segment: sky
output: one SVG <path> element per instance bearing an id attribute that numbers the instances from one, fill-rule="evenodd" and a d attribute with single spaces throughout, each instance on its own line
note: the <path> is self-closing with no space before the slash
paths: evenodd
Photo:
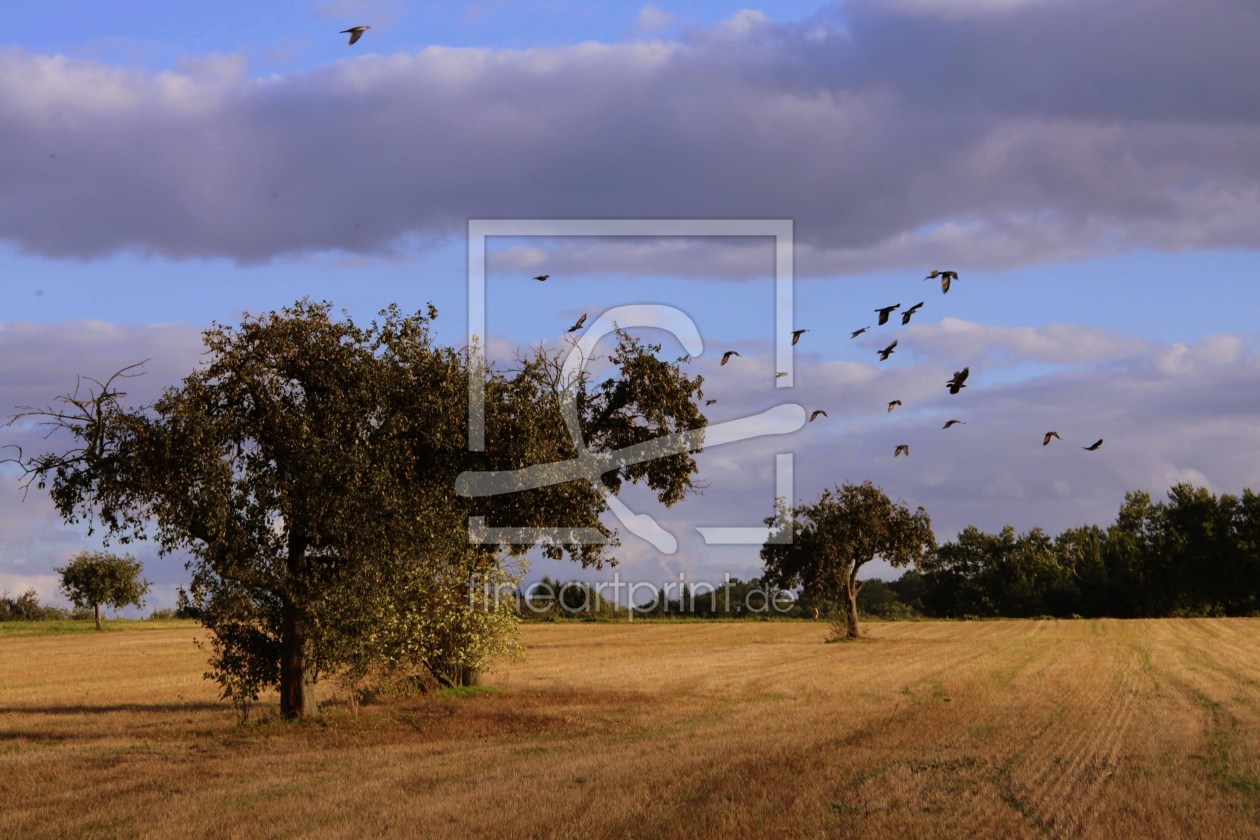
<path id="1" fill-rule="evenodd" d="M 790 220 L 794 326 L 810 330 L 793 350 L 790 378 L 776 380 L 775 241 L 769 237 L 518 236 L 490 239 L 486 261 L 486 345 L 501 364 L 519 347 L 557 346 L 578 316 L 632 303 L 676 306 L 696 325 L 706 348 L 688 367 L 704 376 L 710 421 L 734 420 L 787 403 L 828 413 L 795 432 L 713 447 L 698 456 L 705 491 L 667 510 L 636 490 L 624 499 L 677 537 L 672 554 L 622 530 L 618 573 L 627 580 L 751 578 L 760 572 L 757 547 L 705 545 L 696 526 L 756 526 L 774 507 L 776 454 L 792 454 L 792 498 L 809 502 L 831 484 L 871 479 L 895 499 L 926 507 L 941 542 L 968 526 L 1059 529 L 1112 521 L 1128 490 L 1162 496 L 1179 480 L 1234 494 L 1254 485 L 1260 458 L 1260 283 L 1260 9 L 1251 0 L 880 0 L 615 4 L 559 0 L 422 3 L 400 0 L 187 4 L 136 1 L 8 4 L 0 60 L 0 414 L 47 403 L 76 382 L 148 358 L 129 395 L 140 405 L 198 365 L 200 330 L 312 296 L 365 319 L 392 302 L 410 311 L 436 304 L 438 340 L 459 347 L 468 340 L 469 220 Z M 61 522 L 43 491 L 21 492 L 13 466 L 0 467 L 0 592 L 34 587 L 45 602 L 62 603 L 53 568 L 100 539 Z M 155 585 L 149 606 L 170 606 L 187 575 L 180 559 L 131 545 Z M 922 302 L 910 323 L 872 327 L 876 307 Z M 29 422 L 0 429 L 0 443 L 52 447 Z M 534 562 L 530 576 L 605 578 L 570 564 Z M 949 396 L 943 383 L 965 365 L 972 373 L 962 394 Z M 959 272 L 948 294 L 924 276 L 938 267 Z M 645 330 L 674 357 L 685 351 L 664 331 Z M 353 47 L 340 29 L 373 26 Z M 876 352 L 897 339 L 887 362 Z"/>

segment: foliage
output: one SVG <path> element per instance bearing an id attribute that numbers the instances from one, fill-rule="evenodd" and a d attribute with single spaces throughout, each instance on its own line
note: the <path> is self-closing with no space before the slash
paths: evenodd
<path id="1" fill-rule="evenodd" d="M 288 309 L 205 331 L 206 361 L 150 407 L 126 408 L 121 385 L 133 368 L 62 398 L 50 409 L 26 412 L 73 436 L 75 447 L 21 460 L 29 480 L 48 488 L 63 518 L 103 527 L 119 541 L 155 537 L 164 552 L 188 551 L 192 578 L 184 599 L 210 631 L 211 675 L 243 710 L 267 687 L 278 687 L 284 717 L 314 714 L 314 687 L 320 676 L 348 672 L 353 680 L 376 665 L 433 668 L 446 674 L 482 667 L 489 657 L 512 647 L 508 616 L 498 607 L 464 606 L 470 588 L 505 579 L 504 554 L 519 556 L 536 544 L 544 555 L 599 566 L 618 536 L 599 519 L 624 481 L 644 482 L 668 505 L 694 488 L 695 459 L 686 452 L 638 462 L 617 457 L 617 450 L 672 434 L 690 434 L 689 447 L 697 450 L 706 420 L 696 406 L 702 380 L 654 356 L 660 349 L 619 332 L 609 361 L 616 374 L 594 387 L 587 373 L 566 368 L 561 351 L 536 350 L 510 375 L 483 367 L 476 352 L 437 347 L 429 331 L 437 310 L 407 316 L 392 306 L 366 327 L 331 318 L 331 305 L 301 300 Z M 582 455 L 564 418 L 564 405 L 575 405 L 594 484 L 546 466 L 531 472 L 544 486 L 476 498 L 452 492 L 465 472 L 497 470 L 504 477 Z M 519 544 L 469 545 L 468 524 L 471 516 L 536 534 Z M 484 380 L 486 451 L 468 451 L 469 376 Z M 528 531 L 559 526 L 601 533 L 607 544 L 580 541 L 576 530 Z"/>
<path id="2" fill-rule="evenodd" d="M 524 619 L 552 621 L 559 618 L 606 619 L 625 613 L 614 600 L 605 596 L 605 591 L 598 586 L 575 580 L 566 581 L 554 580 L 545 575 L 541 580 L 517 590 L 514 594 L 518 614 Z"/>
<path id="3" fill-rule="evenodd" d="M 40 603 L 36 592 L 33 588 L 27 588 L 21 596 L 13 597 L 6 591 L 0 597 L 0 622 L 25 621 L 63 621 L 75 618 L 82 619 L 90 617 L 90 611 L 78 608 L 72 611 Z"/>
<path id="4" fill-rule="evenodd" d="M 914 612 L 910 606 L 905 603 L 890 583 L 879 579 L 870 579 L 863 582 L 859 592 L 857 605 L 860 614 L 867 617 L 883 620 L 905 619 L 913 616 Z"/>
<path id="5" fill-rule="evenodd" d="M 1090 525 L 1067 529 L 1051 540 L 1037 528 L 1019 536 L 1008 526 L 998 534 L 986 534 L 971 526 L 939 549 L 924 567 L 922 602 L 926 614 L 945 617 L 980 616 L 1084 616 L 1155 617 L 1185 615 L 1254 615 L 1260 608 L 1260 497 L 1248 489 L 1240 496 L 1216 496 L 1206 489 L 1180 483 L 1170 489 L 1167 501 L 1155 503 L 1146 492 L 1129 492 L 1112 525 L 1105 529 Z"/>
<path id="6" fill-rule="evenodd" d="M 150 588 L 150 583 L 141 577 L 142 565 L 130 555 L 123 556 L 101 551 L 84 551 L 75 555 L 67 566 L 54 569 L 62 578 L 60 589 L 77 607 L 93 609 L 97 629 L 101 628 L 101 607 L 106 606 L 118 609 L 128 605 L 143 607 L 143 600 Z"/>
<path id="7" fill-rule="evenodd" d="M 862 566 L 878 558 L 896 567 L 922 563 L 936 547 L 929 517 L 922 507 L 913 512 L 902 503 L 895 503 L 870 481 L 859 484 L 847 483 L 824 491 L 815 503 L 791 507 L 780 499 L 775 516 L 766 519 L 772 534 L 761 550 L 766 582 L 785 588 L 800 586 L 814 600 L 832 604 L 836 612 L 835 637 L 854 638 L 858 637 L 858 597 L 864 583 L 857 579 Z M 790 542 L 780 539 L 785 532 L 791 534 Z"/>

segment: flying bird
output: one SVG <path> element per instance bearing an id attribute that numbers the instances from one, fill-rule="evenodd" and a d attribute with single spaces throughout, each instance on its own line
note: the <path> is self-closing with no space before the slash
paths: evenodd
<path id="1" fill-rule="evenodd" d="M 1083 447 L 1084 450 L 1089 451 L 1096 451 L 1103 443 L 1103 439 L 1099 439 L 1092 445 L 1087 447 Z"/>
<path id="2" fill-rule="evenodd" d="M 851 339 L 855 338 L 869 330 L 869 326 L 853 331 L 850 336 Z"/>
<path id="3" fill-rule="evenodd" d="M 885 324 L 889 319 L 890 313 L 895 309 L 899 308 L 900 304 L 895 304 L 890 306 L 873 310 L 879 314 L 878 324 L 881 325 Z"/>
<path id="4" fill-rule="evenodd" d="M 902 312 L 901 316 L 902 320 L 902 325 L 905 325 L 909 323 L 914 313 L 924 305 L 924 301 L 919 303 Z"/>
<path id="5" fill-rule="evenodd" d="M 1048 445 L 1052 439 L 1056 439 L 1061 440 L 1061 438 L 1057 432 L 1058 431 L 1049 431 L 1044 434 L 1043 440 L 1043 446 Z"/>
<path id="6" fill-rule="evenodd" d="M 792 330 L 792 345 L 795 346 L 798 342 L 802 334 L 810 331 L 807 329 Z"/>
<path id="7" fill-rule="evenodd" d="M 549 279 L 550 275 L 548 274 L 543 274 L 531 278 L 540 282 L 544 282 Z"/>
<path id="8" fill-rule="evenodd" d="M 705 401 L 705 405 L 708 406 L 716 403 L 718 401 L 715 399 L 708 399 Z"/>
<path id="9" fill-rule="evenodd" d="M 902 405 L 902 401 L 898 399 L 894 399 L 888 403 L 887 412 L 891 412 L 894 408 Z"/>
<path id="10" fill-rule="evenodd" d="M 349 34 L 350 36 L 348 43 L 349 45 L 353 45 L 361 38 L 365 31 L 372 27 L 369 25 L 360 25 L 341 31 L 341 34 Z"/>
<path id="11" fill-rule="evenodd" d="M 950 419 L 943 425 L 942 429 L 948 429 L 952 426 L 956 424 L 965 424 L 964 421 L 959 420 L 955 419 Z"/>
<path id="12" fill-rule="evenodd" d="M 948 389 L 951 394 L 955 395 L 959 393 L 960 389 L 966 387 L 964 383 L 969 375 L 969 367 L 965 367 L 962 371 L 957 371 L 953 374 L 953 378 L 946 383 Z"/>
<path id="13" fill-rule="evenodd" d="M 820 416 L 828 416 L 826 412 L 821 409 L 817 409 L 819 410 L 815 410 L 810 414 L 808 422 L 812 422 Z"/>
<path id="14" fill-rule="evenodd" d="M 950 287 L 951 281 L 958 279 L 958 272 L 950 270 L 934 270 L 923 280 L 940 278 L 942 293 L 948 293 Z"/>
<path id="15" fill-rule="evenodd" d="M 719 366 L 724 366 L 729 361 L 732 356 L 738 356 L 742 355 L 736 351 L 732 350 L 730 351 L 726 351 L 723 355 Z"/>
<path id="16" fill-rule="evenodd" d="M 567 332 L 571 333 L 576 331 L 580 329 L 584 324 L 587 319 L 587 314 L 584 313 L 573 326 L 568 329 Z"/>
<path id="17" fill-rule="evenodd" d="M 909 446 L 906 444 L 901 444 L 896 446 L 894 454 L 894 458 L 899 456 L 903 454 L 908 457 L 910 453 Z"/>
<path id="18" fill-rule="evenodd" d="M 887 360 L 887 359 L 893 352 L 899 341 L 895 340 L 892 343 L 882 350 L 878 351 L 881 361 Z"/>

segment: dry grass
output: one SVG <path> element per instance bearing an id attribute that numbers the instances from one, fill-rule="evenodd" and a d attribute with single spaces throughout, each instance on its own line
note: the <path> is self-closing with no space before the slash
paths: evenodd
<path id="1" fill-rule="evenodd" d="M 357 720 L 335 705 L 322 725 L 236 725 L 232 710 L 217 701 L 189 626 L 149 631 L 0 639 L 0 836 L 397 836 L 690 836 L 1017 837 L 1260 836 L 1260 620 L 1170 620 L 867 624 L 868 639 L 824 646 L 825 625 L 804 623 L 719 623 L 529 626 L 525 631 L 529 659 L 491 675 L 496 690 L 463 697 L 431 696 L 366 708 Z"/>

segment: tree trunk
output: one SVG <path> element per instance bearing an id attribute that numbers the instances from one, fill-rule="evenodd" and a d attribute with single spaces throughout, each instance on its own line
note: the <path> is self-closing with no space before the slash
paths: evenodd
<path id="1" fill-rule="evenodd" d="M 309 650 L 309 627 L 305 618 L 294 605 L 286 604 L 282 609 L 280 679 L 280 710 L 283 718 L 292 719 L 314 717 L 317 712 L 314 683 L 308 658 Z"/>
<path id="2" fill-rule="evenodd" d="M 93 604 L 94 609 L 95 629 L 99 631 L 103 629 L 102 626 L 100 603 Z"/>
<path id="3" fill-rule="evenodd" d="M 844 607 L 845 611 L 844 619 L 845 623 L 845 630 L 847 638 L 854 639 L 859 638 L 858 621 L 858 612 L 857 603 L 858 591 L 857 587 L 851 586 L 847 588 Z"/>
<path id="4" fill-rule="evenodd" d="M 312 718 L 317 714 L 314 680 L 314 663 L 310 660 L 311 649 L 310 628 L 306 613 L 287 596 L 282 607 L 281 623 L 280 680 L 280 715 L 286 719 Z M 303 533 L 295 531 L 290 533 L 286 564 L 289 575 L 296 581 L 305 581 L 309 572 L 306 551 L 308 543 Z"/>

